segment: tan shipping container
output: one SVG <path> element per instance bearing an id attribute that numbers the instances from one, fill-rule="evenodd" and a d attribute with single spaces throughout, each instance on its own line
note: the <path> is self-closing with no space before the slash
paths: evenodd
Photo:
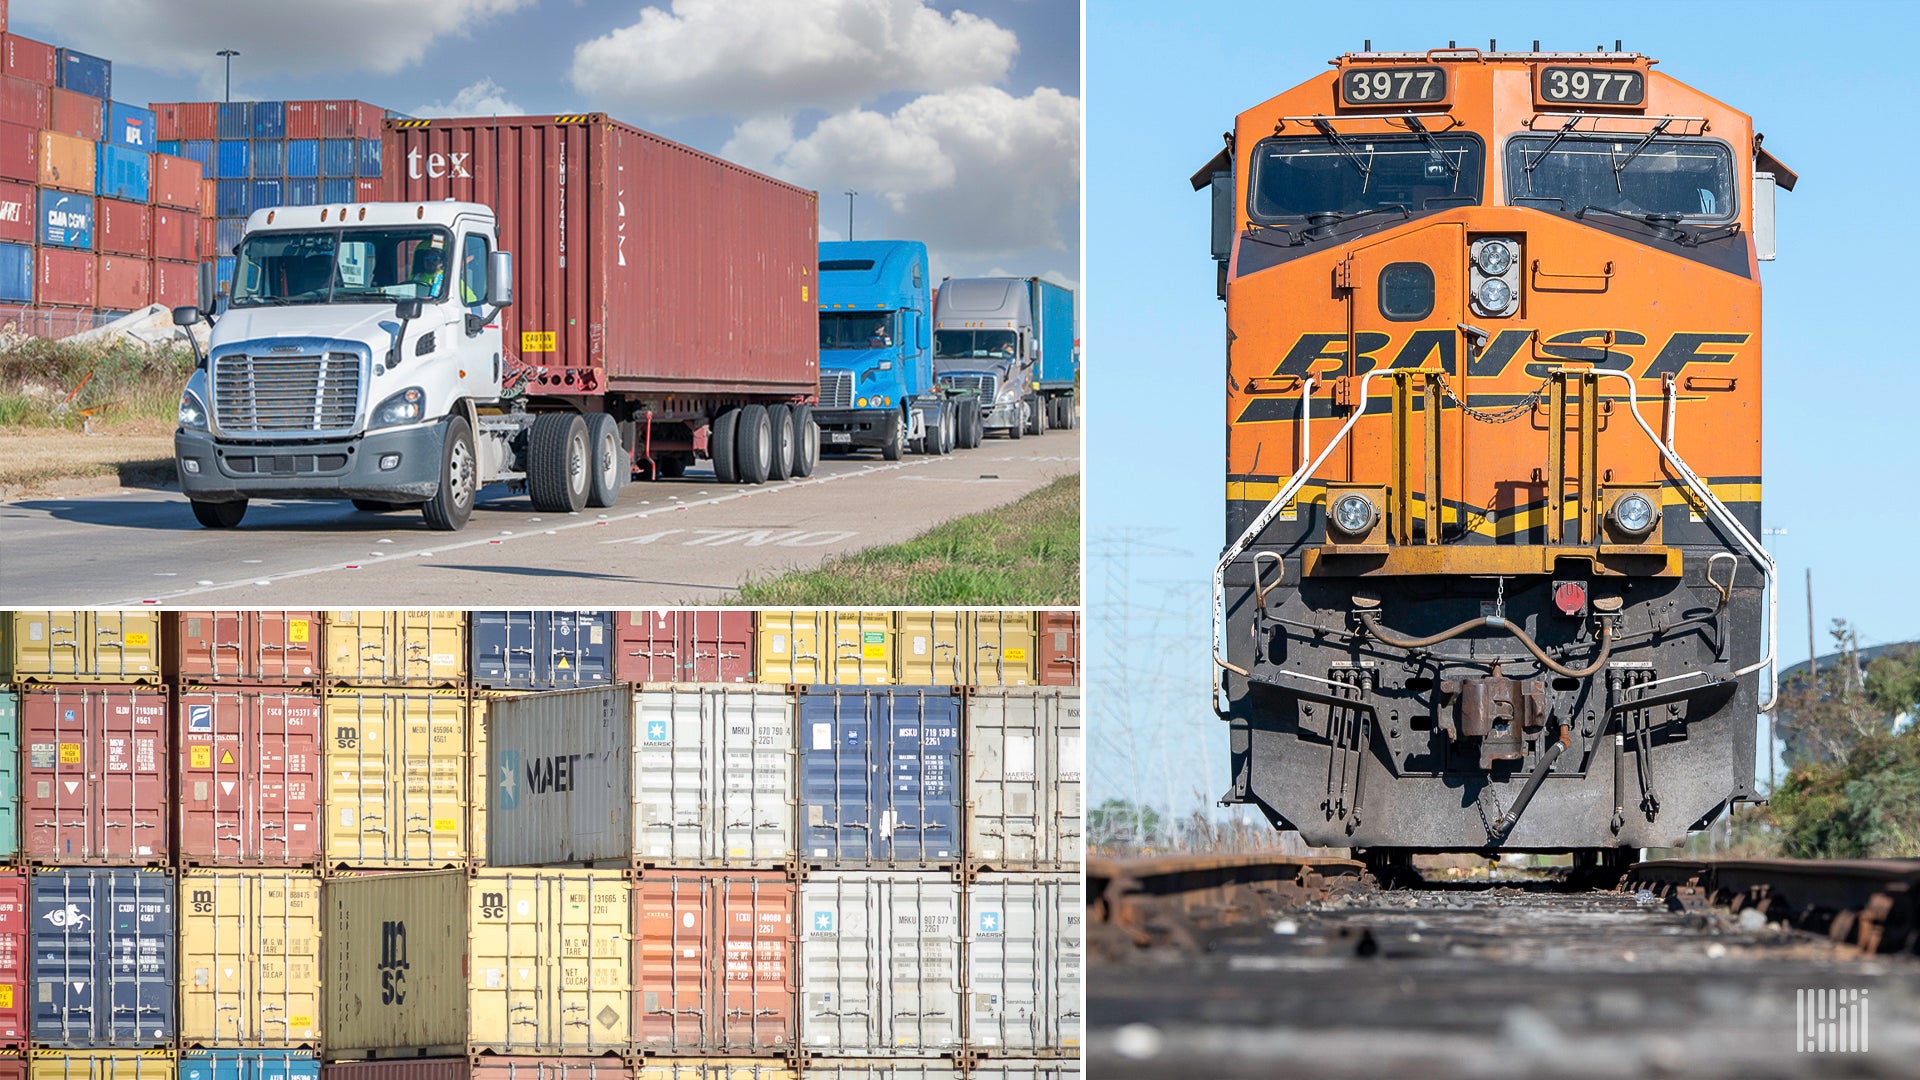
<path id="1" fill-rule="evenodd" d="M 629 1048 L 632 976 L 630 967 L 631 905 L 627 881 L 620 871 L 483 869 L 335 878 L 327 883 L 325 902 L 326 1057 L 330 1060 L 484 1054 L 622 1054 Z"/>
<path id="2" fill-rule="evenodd" d="M 472 761 L 468 745 L 468 706 L 464 691 L 436 688 L 334 688 L 326 697 L 323 749 L 326 776 L 323 851 L 326 866 L 351 869 L 421 869 L 463 866 L 468 858 L 468 791 Z"/>
<path id="3" fill-rule="evenodd" d="M 914 610 L 897 612 L 896 682 L 905 686 L 963 685 L 967 683 L 970 660 L 969 633 L 969 613 L 961 611 Z"/>
<path id="4" fill-rule="evenodd" d="M 155 611 L 62 611 L 14 611 L 0 619 L 0 629 L 6 636 L 5 648 L 0 648 L 0 682 L 55 682 L 158 683 L 161 679 L 161 615 Z"/>
<path id="5" fill-rule="evenodd" d="M 333 1063 L 323 1066 L 320 1080 L 632 1080 L 632 1067 L 620 1058 L 514 1056 L 473 1060 L 465 1058 L 441 1058 Z"/>
<path id="6" fill-rule="evenodd" d="M 803 609 L 795 610 L 763 610 L 758 613 L 757 646 L 760 682 L 782 685 L 890 685 L 895 682 L 893 652 L 897 635 L 893 613 L 830 609 Z"/>
<path id="7" fill-rule="evenodd" d="M 646 1060 L 636 1067 L 634 1080 L 798 1080 L 799 1072 L 785 1062 L 730 1058 L 657 1058 Z"/>
<path id="8" fill-rule="evenodd" d="M 181 870 L 178 887 L 179 1040 L 184 1048 L 317 1048 L 320 1044 L 321 881 L 313 871 L 206 868 Z"/>
<path id="9" fill-rule="evenodd" d="M 324 676 L 337 682 L 367 686 L 403 685 L 462 686 L 467 681 L 467 617 L 462 611 L 347 610 L 326 612 Z"/>
<path id="10" fill-rule="evenodd" d="M 974 686 L 1025 686 L 1039 684 L 1039 613 L 1034 610 L 983 610 L 967 613 L 971 629 L 971 666 L 966 684 Z"/>
<path id="11" fill-rule="evenodd" d="M 177 1071 L 174 1051 L 167 1049 L 115 1050 L 36 1049 L 30 1056 L 27 1069 L 28 1080 L 175 1080 Z"/>

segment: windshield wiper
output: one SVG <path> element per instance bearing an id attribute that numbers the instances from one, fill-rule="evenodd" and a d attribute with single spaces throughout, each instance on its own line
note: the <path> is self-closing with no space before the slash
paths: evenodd
<path id="1" fill-rule="evenodd" d="M 1524 169 L 1529 191 L 1532 191 L 1532 175 L 1535 168 L 1543 161 L 1556 145 L 1566 137 L 1574 126 L 1582 117 L 1577 114 L 1568 119 L 1540 151 L 1524 164 Z"/>
<path id="2" fill-rule="evenodd" d="M 234 300 L 233 306 L 249 307 L 254 306 L 288 306 L 302 302 L 288 297 L 248 297 Z"/>
<path id="3" fill-rule="evenodd" d="M 1621 171 L 1646 149 L 1656 137 L 1663 133 L 1673 118 L 1666 117 L 1657 122 L 1649 132 L 1624 158 L 1613 163 L 1613 171 L 1617 191 L 1622 190 L 1620 177 Z M 1612 154 L 1610 149 L 1610 159 Z"/>
<path id="4" fill-rule="evenodd" d="M 1317 129 L 1346 157 L 1360 170 L 1363 179 L 1361 194 L 1365 194 L 1370 183 L 1371 165 L 1370 159 L 1364 160 L 1350 142 L 1334 130 L 1330 122 L 1324 118 L 1315 118 L 1313 122 Z"/>
<path id="5" fill-rule="evenodd" d="M 1461 173 L 1459 165 L 1448 158 L 1446 152 L 1437 141 L 1433 135 L 1417 117 L 1409 115 L 1404 118 L 1408 126 L 1441 162 L 1448 171 L 1453 181 L 1453 187 L 1457 190 Z"/>
<path id="6" fill-rule="evenodd" d="M 1397 210 L 1403 219 L 1411 217 L 1411 211 L 1403 204 L 1392 204 L 1358 211 L 1326 211 L 1307 214 L 1308 223 L 1306 228 L 1301 231 L 1303 239 L 1307 234 L 1319 233 L 1336 226 L 1377 214 Z"/>
<path id="7" fill-rule="evenodd" d="M 1587 205 L 1573 215 L 1576 220 L 1581 219 L 1590 211 L 1626 219 L 1645 226 L 1659 238 L 1672 240 L 1685 246 L 1696 246 L 1700 243 L 1734 235 L 1740 230 L 1738 221 L 1697 231 L 1690 231 L 1680 227 L 1681 215 L 1653 213 L 1632 213 L 1594 205 Z"/>

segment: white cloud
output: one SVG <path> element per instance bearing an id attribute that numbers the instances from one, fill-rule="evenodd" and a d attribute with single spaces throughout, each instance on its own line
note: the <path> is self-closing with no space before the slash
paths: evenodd
<path id="1" fill-rule="evenodd" d="M 890 93 L 938 91 L 997 81 L 1005 75 L 1018 48 L 1017 36 L 991 21 L 961 10 L 946 16 L 918 0 L 672 0 L 670 11 L 648 6 L 635 23 L 579 45 L 575 52 L 571 78 L 577 91 L 621 114 L 653 122 L 708 115 L 790 115 L 802 109 L 841 110 Z"/>
<path id="2" fill-rule="evenodd" d="M 1003 259 L 1025 252 L 1075 250 L 1064 230 L 1077 230 L 1080 171 L 1080 101 L 1044 87 L 1021 99 L 990 86 L 920 96 L 890 115 L 857 109 L 830 116 L 805 137 L 794 139 L 786 121 L 755 120 L 740 124 L 721 155 L 825 193 L 853 188 L 886 204 L 889 235 L 923 239 L 944 258 L 964 262 Z M 823 198 L 822 221 L 844 212 L 844 203 Z"/>
<path id="3" fill-rule="evenodd" d="M 458 91 L 450 102 L 425 104 L 414 108 L 410 114 L 421 118 L 511 116 L 526 115 L 525 110 L 505 96 L 505 89 L 493 81 L 491 77 L 484 78 Z"/>
<path id="4" fill-rule="evenodd" d="M 391 74 L 418 62 L 438 38 L 465 34 L 487 19 L 531 5 L 538 0 L 153 0 L 12 0 L 10 13 L 14 22 L 59 27 L 58 43 L 159 72 L 200 73 L 203 84 L 220 85 L 225 65 L 213 54 L 223 48 L 237 49 L 236 74 L 269 70 L 288 75 L 360 71 Z"/>

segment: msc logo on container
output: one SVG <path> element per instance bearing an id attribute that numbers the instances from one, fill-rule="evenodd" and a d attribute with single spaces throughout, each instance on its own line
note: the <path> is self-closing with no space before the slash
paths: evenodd
<path id="1" fill-rule="evenodd" d="M 381 973 L 382 989 L 382 1004 L 403 1006 L 406 994 L 406 973 L 410 966 L 407 956 L 407 932 L 403 921 L 391 920 L 382 922 L 381 958 L 378 966 Z"/>
<path id="2" fill-rule="evenodd" d="M 192 732 L 210 732 L 212 728 L 212 707 L 208 705 L 192 705 L 188 706 L 189 718 L 188 730 Z"/>

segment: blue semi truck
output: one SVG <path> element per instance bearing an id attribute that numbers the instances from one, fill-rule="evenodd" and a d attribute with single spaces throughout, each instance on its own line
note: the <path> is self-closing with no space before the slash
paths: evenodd
<path id="1" fill-rule="evenodd" d="M 1044 433 L 1048 429 L 1077 427 L 1077 355 L 1072 291 L 1037 278 L 994 277 L 943 280 L 937 294 L 934 327 L 934 366 L 937 384 L 954 393 L 972 395 L 979 403 L 984 429 L 1016 438 Z"/>
<path id="2" fill-rule="evenodd" d="M 926 244 L 915 240 L 824 242 L 819 245 L 820 395 L 812 415 L 820 430 L 820 449 L 828 453 L 877 448 L 886 460 L 897 460 L 908 450 L 933 455 L 978 445 L 982 433 L 977 401 L 971 396 L 954 394 L 935 384 L 932 362 L 932 295 Z"/>

